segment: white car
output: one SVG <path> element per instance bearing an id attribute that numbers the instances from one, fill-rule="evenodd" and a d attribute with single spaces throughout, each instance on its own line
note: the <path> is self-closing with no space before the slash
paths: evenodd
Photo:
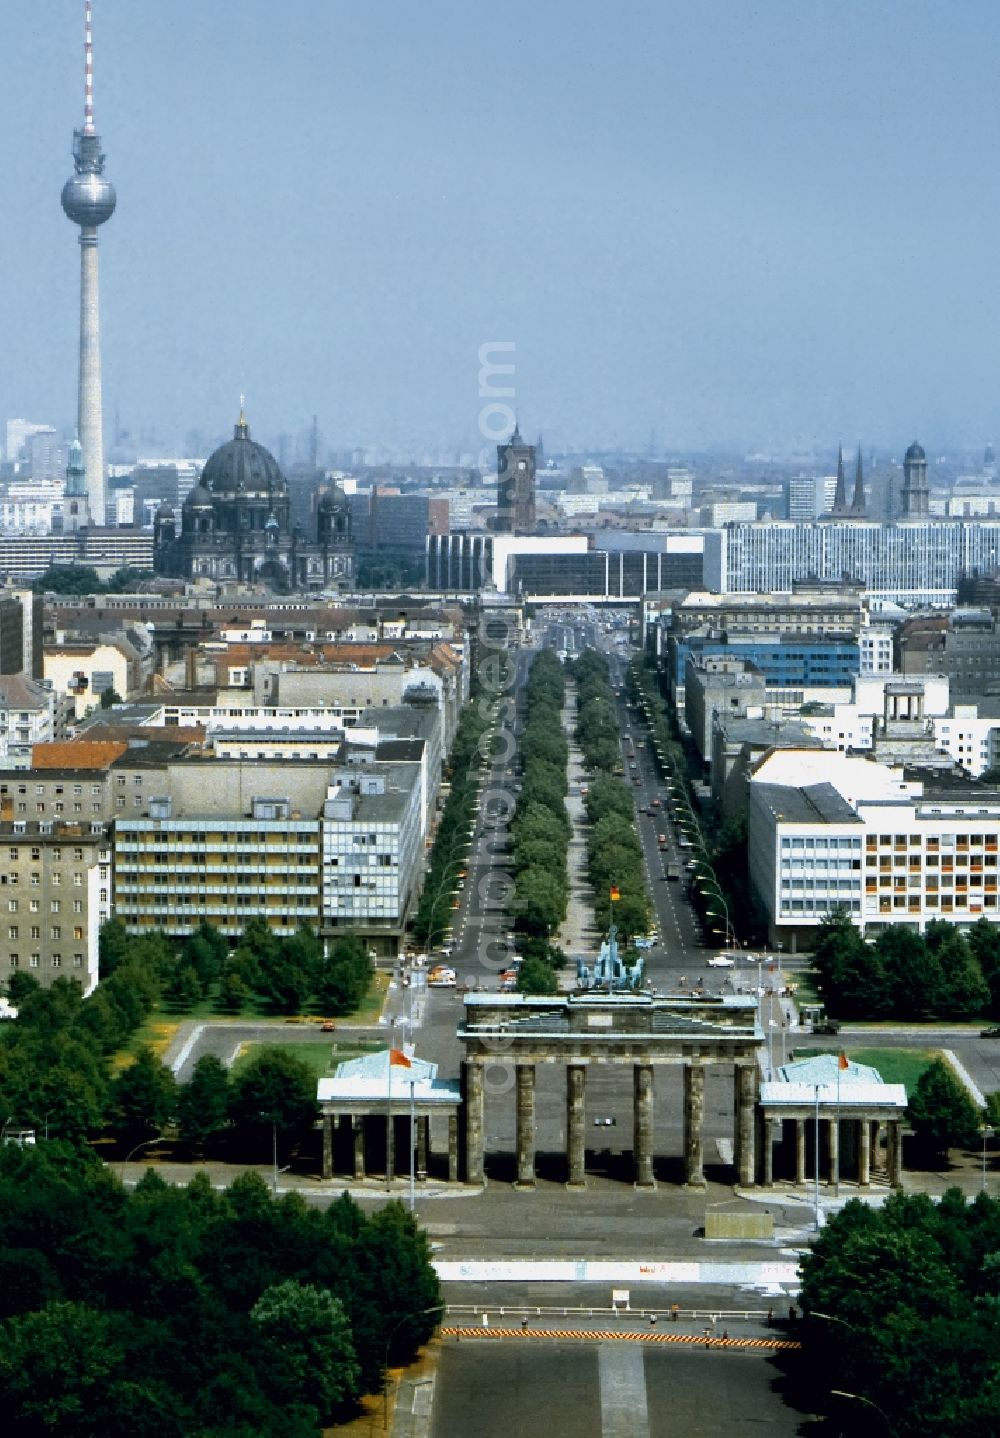
<path id="1" fill-rule="evenodd" d="M 731 958 L 725 955 L 717 955 L 707 961 L 709 967 L 718 968 L 733 968 L 736 962 Z"/>

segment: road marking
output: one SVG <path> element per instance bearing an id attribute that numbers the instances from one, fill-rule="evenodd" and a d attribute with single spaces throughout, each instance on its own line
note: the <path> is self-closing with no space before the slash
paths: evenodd
<path id="1" fill-rule="evenodd" d="M 644 1361 L 641 1348 L 628 1348 L 604 1342 L 598 1353 L 602 1438 L 648 1438 L 649 1430 Z"/>
<path id="2" fill-rule="evenodd" d="M 708 1348 L 728 1348 L 766 1350 L 801 1350 L 801 1343 L 796 1340 L 763 1337 L 753 1338 L 732 1338 L 720 1336 L 677 1333 L 660 1330 L 632 1332 L 606 1330 L 506 1328 L 474 1326 L 470 1327 L 446 1326 L 438 1330 L 441 1336 L 463 1339 L 491 1339 L 508 1338 L 580 1340 L 612 1343 L 693 1345 Z"/>

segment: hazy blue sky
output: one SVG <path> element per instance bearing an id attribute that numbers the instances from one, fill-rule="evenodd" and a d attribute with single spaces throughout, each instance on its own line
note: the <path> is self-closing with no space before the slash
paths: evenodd
<path id="1" fill-rule="evenodd" d="M 653 427 L 667 446 L 836 444 L 838 438 L 892 445 L 1000 440 L 998 362 L 1000 7 L 995 0 L 704 0 L 367 3 L 303 0 L 95 0 L 97 118 L 120 203 L 101 240 L 106 415 L 173 433 L 228 430 L 243 389 L 258 433 L 300 429 L 315 411 L 329 441 L 478 446 L 477 348 L 486 340 L 515 341 L 517 405 L 526 430 L 561 444 L 645 444 Z M 78 245 L 59 203 L 74 125 L 82 119 L 82 0 L 1 0 L 0 120 L 6 140 L 5 220 L 0 229 L 0 414 L 69 422 L 75 410 Z"/>

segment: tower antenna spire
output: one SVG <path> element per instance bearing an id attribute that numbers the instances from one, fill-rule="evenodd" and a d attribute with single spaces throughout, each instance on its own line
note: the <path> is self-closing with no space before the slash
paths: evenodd
<path id="1" fill-rule="evenodd" d="M 81 268 L 78 432 L 82 449 L 90 520 L 101 526 L 105 518 L 98 263 L 98 230 L 114 213 L 116 198 L 114 187 L 104 174 L 105 159 L 94 123 L 93 96 L 92 0 L 84 0 L 84 48 L 85 72 L 84 121 L 82 129 L 74 130 L 73 149 L 74 173 L 62 188 L 61 202 L 66 215 L 80 230 Z"/>
<path id="2" fill-rule="evenodd" d="M 84 0 L 84 48 L 85 72 L 84 119 L 83 133 L 89 135 L 95 134 L 93 99 L 93 39 L 92 16 L 92 0 Z"/>

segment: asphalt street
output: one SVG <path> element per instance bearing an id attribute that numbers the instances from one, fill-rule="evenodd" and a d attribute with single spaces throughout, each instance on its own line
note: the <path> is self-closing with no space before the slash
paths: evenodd
<path id="1" fill-rule="evenodd" d="M 683 1434 L 685 1438 L 729 1438 L 766 1432 L 774 1438 L 794 1438 L 805 1415 L 785 1405 L 781 1392 L 783 1375 L 781 1361 L 764 1351 L 558 1340 L 446 1340 L 441 1348 L 431 1428 L 432 1438 L 512 1438 L 548 1438 L 571 1433 L 576 1438 L 648 1438 L 664 1434 Z"/>

